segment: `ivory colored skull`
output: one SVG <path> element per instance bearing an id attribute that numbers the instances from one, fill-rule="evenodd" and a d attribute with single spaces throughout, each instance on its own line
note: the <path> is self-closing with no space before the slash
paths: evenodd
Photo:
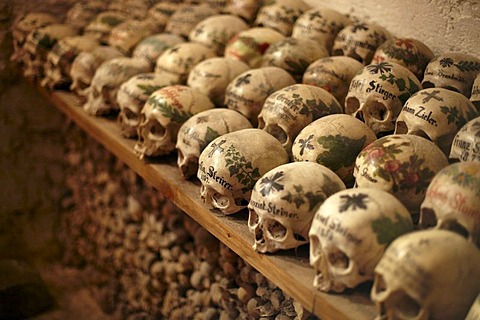
<path id="1" fill-rule="evenodd" d="M 193 4 L 186 6 L 182 7 L 175 11 L 171 16 L 166 25 L 165 30 L 167 32 L 179 35 L 187 38 L 192 30 L 197 24 L 211 16 L 218 14 L 218 10 L 206 4 L 201 4 L 197 5 Z"/>
<path id="2" fill-rule="evenodd" d="M 461 53 L 443 53 L 433 58 L 428 64 L 425 70 L 424 77 L 422 83 L 423 88 L 443 88 L 458 92 L 469 98 L 470 98 L 473 83 L 477 75 L 480 71 L 480 59 L 470 55 Z"/>
<path id="3" fill-rule="evenodd" d="M 403 105 L 407 100 L 411 96 L 421 88 L 420 82 L 410 70 L 403 66 L 392 62 L 382 62 L 377 64 L 371 64 L 366 66 L 352 79 L 347 96 L 345 100 L 345 113 L 353 115 L 364 122 L 378 135 L 383 135 L 393 132 L 395 126 L 395 122 L 401 110 Z"/>
<path id="4" fill-rule="evenodd" d="M 375 267 L 380 260 L 385 250 L 395 238 L 414 230 L 410 214 L 400 201 L 386 191 L 366 188 L 355 188 L 337 192 L 324 201 L 316 212 L 309 232 L 310 244 L 310 264 L 316 269 L 313 284 L 316 289 L 327 292 L 342 292 L 347 288 L 354 288 L 362 283 L 373 280 Z"/>
<path id="5" fill-rule="evenodd" d="M 268 171 L 278 166 L 288 162 L 288 155 L 278 141 L 267 133 L 259 129 L 244 129 L 222 135 L 210 142 L 200 155 L 197 176 L 201 182 L 201 199 L 213 209 L 217 209 L 226 215 L 233 214 L 247 207 L 255 183 Z"/>
<path id="6" fill-rule="evenodd" d="M 108 10 L 113 11 L 119 12 L 133 19 L 143 19 L 147 15 L 150 3 L 150 0 L 114 0 L 109 3 Z"/>
<path id="7" fill-rule="evenodd" d="M 479 294 L 475 300 L 470 308 L 465 320 L 478 320 L 480 317 L 480 292 Z"/>
<path id="8" fill-rule="evenodd" d="M 258 128 L 263 130 L 274 136 L 279 141 L 290 156 L 293 142 L 300 131 L 306 126 L 315 120 L 330 114 L 342 113 L 342 108 L 336 99 L 324 89 L 313 86 L 301 84 L 295 84 L 276 91 L 267 97 L 258 117 Z"/>
<path id="9" fill-rule="evenodd" d="M 127 20 L 112 28 L 108 37 L 107 42 L 109 45 L 117 48 L 126 55 L 129 55 L 135 46 L 143 39 L 157 31 L 155 24 L 148 20 Z"/>
<path id="10" fill-rule="evenodd" d="M 127 15 L 121 13 L 116 11 L 105 11 L 98 14 L 84 29 L 84 34 L 89 34 L 93 35 L 97 38 L 99 42 L 103 44 L 107 44 L 108 37 L 112 29 L 116 26 L 120 24 L 128 19 Z"/>
<path id="11" fill-rule="evenodd" d="M 459 162 L 448 166 L 440 171 L 433 179 L 428 187 L 425 198 L 421 206 L 421 212 L 419 224 L 424 229 L 432 227 L 454 231 L 466 237 L 480 248 L 480 162 Z"/>
<path id="12" fill-rule="evenodd" d="M 304 162 L 297 162 L 281 165 L 265 173 L 256 183 L 253 189 L 248 207 L 249 211 L 248 227 L 254 238 L 253 249 L 261 253 L 274 252 L 298 247 L 309 242 L 308 235 L 315 212 L 324 201 L 333 194 L 346 188 L 343 182 L 329 169 L 316 163 Z"/>
<path id="13" fill-rule="evenodd" d="M 479 111 L 475 107 L 466 97 L 459 93 L 449 90 L 441 88 L 429 88 L 420 90 L 406 101 L 397 119 L 395 129 L 395 134 L 409 134 L 418 135 L 428 139 L 437 144 L 444 153 L 448 156 L 450 152 L 453 140 L 458 131 L 469 121 L 480 115 Z"/>
<path id="14" fill-rule="evenodd" d="M 332 49 L 332 55 L 340 55 L 352 57 L 365 65 L 370 64 L 374 54 L 378 47 L 383 44 L 386 40 L 391 38 L 391 34 L 384 28 L 374 23 L 357 22 L 353 24 L 348 25 L 337 34 Z"/>
<path id="15" fill-rule="evenodd" d="M 237 76 L 249 70 L 248 65 L 243 62 L 223 57 L 215 57 L 204 60 L 193 67 L 188 76 L 187 85 L 200 91 L 206 94 L 216 106 L 223 107 L 225 102 L 225 91 L 229 83 Z"/>
<path id="16" fill-rule="evenodd" d="M 323 6 L 321 7 L 316 7 L 309 10 L 300 15 L 294 24 L 291 37 L 299 39 L 303 38 L 312 39 L 316 41 L 330 52 L 332 48 L 335 38 L 339 31 L 341 30 L 351 23 L 350 19 L 345 15 L 335 10 Z"/>
<path id="17" fill-rule="evenodd" d="M 343 108 L 350 84 L 353 77 L 365 66 L 351 57 L 343 56 L 334 56 L 330 57 L 320 58 L 309 65 L 303 74 L 302 83 L 323 88 L 329 92 L 336 98 Z"/>
<path id="18" fill-rule="evenodd" d="M 162 88 L 152 93 L 145 104 L 141 111 L 142 119 L 138 128 L 138 140 L 134 148 L 135 153 L 141 160 L 146 156 L 154 157 L 168 154 L 175 150 L 175 146 L 177 141 L 178 132 L 182 124 L 194 115 L 202 111 L 213 108 L 214 106 L 207 96 L 196 90 L 183 85 L 174 85 Z"/>
<path id="19" fill-rule="evenodd" d="M 243 129 L 252 128 L 251 123 L 244 116 L 237 112 L 229 109 L 221 108 L 216 108 L 200 112 L 188 119 L 181 127 L 178 133 L 176 147 L 178 155 L 177 164 L 183 174 L 184 178 L 189 179 L 197 173 L 198 169 L 198 160 L 201 153 L 210 142 L 214 139 L 227 133 L 237 131 Z"/>
<path id="20" fill-rule="evenodd" d="M 230 39 L 238 33 L 249 28 L 249 27 L 244 20 L 234 15 L 222 14 L 220 15 L 215 15 L 205 19 L 198 23 L 191 31 L 189 35 L 189 40 L 192 42 L 197 42 L 215 50 L 217 55 L 223 55 L 226 44 Z"/>
<path id="21" fill-rule="evenodd" d="M 167 33 L 159 33 L 147 37 L 141 40 L 135 47 L 132 53 L 132 58 L 142 58 L 147 60 L 151 64 L 152 68 L 154 68 L 156 61 L 161 54 L 166 50 L 178 43 L 186 41 L 180 36 Z"/>
<path id="22" fill-rule="evenodd" d="M 311 8 L 311 7 L 302 0 L 278 0 L 269 2 L 260 7 L 253 25 L 271 28 L 278 31 L 286 36 L 290 36 L 292 32 L 293 26 L 298 17 Z"/>
<path id="23" fill-rule="evenodd" d="M 90 36 L 72 36 L 60 39 L 53 47 L 51 51 L 47 55 L 47 60 L 44 69 L 45 78 L 41 82 L 42 86 L 52 89 L 59 86 L 68 85 L 71 83 L 70 72 L 71 67 L 74 60 L 81 52 L 90 52 L 94 49 L 99 46 L 99 44 L 96 39 Z"/>
<path id="24" fill-rule="evenodd" d="M 186 83 L 189 73 L 194 66 L 204 60 L 210 58 L 215 57 L 215 52 L 211 49 L 199 43 L 186 42 L 182 42 L 174 45 L 166 50 L 157 58 L 155 70 L 156 73 L 163 72 L 167 72 L 176 75 L 178 78 L 178 82 L 183 84 Z"/>
<path id="25" fill-rule="evenodd" d="M 340 177 L 347 187 L 353 186 L 354 180 L 353 175 L 355 160 L 359 153 L 368 145 L 377 139 L 372 130 L 364 123 L 350 115 L 339 114 L 325 116 L 317 120 L 304 127 L 298 134 L 295 139 L 292 146 L 292 156 L 295 161 L 306 161 L 315 162 L 325 166 L 332 170 Z"/>
<path id="26" fill-rule="evenodd" d="M 271 45 L 264 54 L 262 60 L 262 67 L 273 66 L 279 67 L 289 72 L 297 82 L 300 82 L 305 71 L 309 65 L 311 63 L 318 59 L 329 56 L 329 52 L 320 44 L 314 40 L 308 39 L 296 39 L 291 37 L 287 37 Z"/>
<path id="27" fill-rule="evenodd" d="M 416 219 L 425 196 L 427 188 L 435 175 L 442 169 L 448 165 L 447 159 L 441 150 L 432 142 L 424 138 L 413 135 L 398 134 L 383 137 L 375 141 L 362 150 L 357 157 L 353 174 L 356 179 L 356 187 L 374 188 L 390 192 L 402 202 Z"/>
<path id="28" fill-rule="evenodd" d="M 295 84 L 295 81 L 287 71 L 277 67 L 263 67 L 249 70 L 239 75 L 229 83 L 225 92 L 225 104 L 227 108 L 238 111 L 250 120 L 255 127 L 257 124 L 257 118 L 265 101 L 270 94 L 287 86 Z"/>
<path id="29" fill-rule="evenodd" d="M 147 17 L 153 18 L 159 26 L 162 25 L 165 27 L 172 14 L 176 11 L 188 5 L 188 3 L 180 2 L 159 2 L 155 4 L 148 10 Z"/>
<path id="30" fill-rule="evenodd" d="M 163 87 L 176 84 L 176 78 L 168 74 L 146 73 L 142 73 L 132 77 L 121 85 L 117 93 L 117 100 L 120 110 L 118 117 L 119 124 L 122 131 L 122 135 L 128 138 L 133 138 L 137 136 L 137 131 L 141 118 L 141 114 L 140 113 L 147 100 L 153 92 Z"/>
<path id="31" fill-rule="evenodd" d="M 80 52 L 75 58 L 71 66 L 69 74 L 73 84 L 70 85 L 70 90 L 76 94 L 82 103 L 85 102 L 88 95 L 87 89 L 90 85 L 93 77 L 98 67 L 104 62 L 116 58 L 123 57 L 123 54 L 115 48 L 107 46 L 98 46 L 90 52 Z"/>
<path id="32" fill-rule="evenodd" d="M 113 113 L 119 110 L 117 99 L 117 93 L 121 84 L 137 74 L 150 72 L 150 66 L 144 59 L 136 59 L 125 57 L 118 58 L 115 58 L 102 63 L 96 71 L 91 81 L 91 85 L 86 91 L 88 98 L 83 108 L 88 114 L 98 116 Z"/>
<path id="33" fill-rule="evenodd" d="M 377 306 L 378 314 L 377 319 L 464 319 L 471 305 L 478 294 L 480 285 L 480 251 L 474 245 L 458 234 L 443 230 L 427 230 L 408 233 L 396 239 L 387 249 L 375 269 L 374 285 L 371 291 L 371 297 Z"/>
<path id="34" fill-rule="evenodd" d="M 430 48 L 428 47 L 422 42 L 418 40 L 409 38 L 399 38 L 395 37 L 385 41 L 383 44 L 378 47 L 372 59 L 372 63 L 379 63 L 385 61 L 389 61 L 397 63 L 406 67 L 415 74 L 416 77 L 421 81 L 423 78 L 425 69 L 428 63 L 433 59 L 434 55 Z"/>
<path id="35" fill-rule="evenodd" d="M 480 108 L 480 72 L 479 72 L 474 81 L 472 86 L 471 97 L 470 95 L 470 100 L 479 110 Z"/>
<path id="36" fill-rule="evenodd" d="M 230 58 L 242 61 L 248 64 L 252 68 L 256 68 L 260 66 L 262 61 L 262 56 L 269 47 L 271 45 L 283 39 L 285 37 L 280 33 L 270 28 L 257 27 L 255 28 L 251 28 L 240 32 L 229 40 L 225 48 L 224 55 L 226 58 Z"/>
<path id="37" fill-rule="evenodd" d="M 226 5 L 224 9 L 227 13 L 236 15 L 244 19 L 251 24 L 255 18 L 258 10 L 262 4 L 260 1 L 254 0 L 227 0 Z"/>
<path id="38" fill-rule="evenodd" d="M 92 0 L 86 1 L 77 2 L 67 11 L 65 19 L 71 26 L 79 30 L 83 29 L 99 12 L 107 10 L 107 2 L 100 0 Z"/>
<path id="39" fill-rule="evenodd" d="M 480 117 L 477 117 L 466 124 L 458 131 L 454 138 L 451 148 L 450 152 L 449 159 L 455 159 L 463 162 L 472 161 L 480 161 Z"/>

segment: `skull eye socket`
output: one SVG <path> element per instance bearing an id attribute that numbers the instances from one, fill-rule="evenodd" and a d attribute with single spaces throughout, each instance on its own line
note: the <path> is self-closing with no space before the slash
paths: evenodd
<path id="1" fill-rule="evenodd" d="M 348 114 L 354 114 L 360 107 L 360 103 L 358 99 L 354 97 L 348 97 L 345 103 L 345 113 Z"/>
<path id="2" fill-rule="evenodd" d="M 396 291 L 397 292 L 392 292 L 385 302 L 385 306 L 387 310 L 393 311 L 393 318 L 398 319 L 417 319 L 421 311 L 421 307 L 419 303 L 404 292 Z"/>
<path id="3" fill-rule="evenodd" d="M 406 134 L 408 131 L 408 129 L 405 122 L 403 121 L 397 121 L 396 124 L 395 130 L 395 134 Z"/>
<path id="4" fill-rule="evenodd" d="M 259 221 L 259 217 L 258 216 L 254 210 L 250 209 L 249 212 L 248 225 L 250 228 L 254 228 L 258 225 Z"/>
<path id="5" fill-rule="evenodd" d="M 285 144 L 287 141 L 288 137 L 286 132 L 279 126 L 275 124 L 276 125 L 270 125 L 267 127 L 266 128 L 266 132 L 275 137 L 280 143 Z"/>
<path id="6" fill-rule="evenodd" d="M 328 260 L 331 265 L 335 268 L 342 269 L 347 269 L 349 265 L 350 261 L 346 254 L 338 249 L 334 249 L 334 250 L 328 253 Z"/>
<path id="7" fill-rule="evenodd" d="M 382 121 L 386 120 L 388 116 L 388 109 L 382 104 L 376 101 L 374 101 L 371 105 L 368 110 L 369 113 L 374 119 Z"/>
<path id="8" fill-rule="evenodd" d="M 164 128 L 159 122 L 155 121 L 153 122 L 151 122 L 150 131 L 149 129 L 150 135 L 158 136 L 156 137 L 160 136 L 160 137 L 164 135 L 166 132 Z"/>
<path id="9" fill-rule="evenodd" d="M 212 196 L 212 199 L 214 203 L 216 208 L 222 209 L 226 208 L 229 206 L 230 202 L 229 198 L 220 194 L 215 192 Z"/>
<path id="10" fill-rule="evenodd" d="M 283 225 L 276 221 L 273 221 L 268 225 L 267 230 L 270 236 L 276 240 L 279 241 L 285 238 L 286 236 L 287 230 Z"/>
<path id="11" fill-rule="evenodd" d="M 445 220 L 447 221 L 443 221 L 440 225 L 440 228 L 454 232 L 468 239 L 469 235 L 469 231 L 463 226 L 456 221 L 454 220 Z"/>
<path id="12" fill-rule="evenodd" d="M 422 88 L 424 89 L 431 88 L 435 88 L 435 84 L 429 81 L 424 81 L 422 84 Z"/>
<path id="13" fill-rule="evenodd" d="M 421 217 L 420 224 L 423 229 L 434 227 L 437 225 L 437 218 L 435 212 L 430 208 L 421 208 Z"/>
<path id="14" fill-rule="evenodd" d="M 127 108 L 126 107 L 123 111 L 124 114 L 127 119 L 132 120 L 136 120 L 138 117 L 136 113 L 135 113 L 131 110 Z"/>

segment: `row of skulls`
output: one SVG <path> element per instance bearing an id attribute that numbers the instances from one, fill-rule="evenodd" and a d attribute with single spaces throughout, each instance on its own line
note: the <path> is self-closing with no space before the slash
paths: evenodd
<path id="1" fill-rule="evenodd" d="M 431 50 L 418 40 L 393 37 L 387 30 L 375 24 L 358 21 L 325 7 L 310 8 L 301 1 L 283 0 L 259 7 L 256 1 L 227 1 L 227 12 L 205 4 L 158 2 L 142 17 L 130 20 L 124 16 L 148 1 L 125 1 L 128 10 L 115 9 L 119 2 L 89 1 L 81 5 L 84 11 L 95 12 L 91 23 L 80 24 L 74 17 L 82 16 L 80 6 L 74 6 L 68 16 L 77 23 L 59 26 L 54 18 L 33 14 L 18 23 L 14 30 L 16 51 L 14 58 L 24 65 L 26 77 L 43 78 L 41 84 L 51 88 L 71 82 L 71 90 L 77 94 L 86 112 L 96 116 L 119 112 L 118 119 L 123 135 L 128 138 L 139 137 L 134 149 L 139 158 L 167 155 L 177 150 L 179 168 L 186 179 L 197 176 L 201 183 L 201 198 L 213 210 L 228 215 L 249 208 L 248 227 L 253 236 L 253 249 L 264 254 L 310 244 L 310 262 L 315 271 L 314 286 L 323 291 L 341 292 L 367 281 L 374 281 L 371 295 L 383 318 L 428 319 L 464 317 L 479 291 L 480 233 L 480 112 L 480 60 L 467 54 L 447 53 L 434 56 Z M 92 28 L 103 21 L 110 21 L 110 28 Z M 97 2 L 106 5 L 101 9 L 91 9 Z"/>

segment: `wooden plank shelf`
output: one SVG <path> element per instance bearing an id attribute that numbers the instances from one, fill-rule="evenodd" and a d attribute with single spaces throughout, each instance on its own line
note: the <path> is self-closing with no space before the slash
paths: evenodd
<path id="1" fill-rule="evenodd" d="M 251 249 L 254 240 L 247 226 L 248 213 L 246 211 L 230 216 L 226 216 L 209 210 L 200 199 L 200 181 L 186 181 L 182 176 L 173 156 L 152 160 L 143 161 L 138 159 L 133 152 L 134 140 L 126 139 L 121 136 L 120 129 L 115 120 L 98 117 L 93 117 L 85 113 L 81 107 L 76 104 L 76 99 L 72 93 L 60 91 L 49 92 L 42 88 L 38 88 L 39 92 L 49 100 L 57 108 L 109 151 L 121 160 L 206 229 L 286 293 L 302 304 L 304 308 L 322 319 L 353 319 L 357 320 L 374 318 L 377 313 L 369 297 L 370 286 L 366 285 L 343 294 L 329 294 L 317 291 L 313 286 L 314 269 L 308 263 L 308 249 L 291 250 L 274 254 L 260 254 Z"/>

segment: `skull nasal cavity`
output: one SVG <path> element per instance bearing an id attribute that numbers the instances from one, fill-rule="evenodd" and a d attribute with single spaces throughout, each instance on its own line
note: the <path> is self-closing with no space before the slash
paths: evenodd
<path id="1" fill-rule="evenodd" d="M 345 113 L 349 114 L 353 114 L 359 109 L 360 105 L 360 103 L 358 99 L 354 97 L 348 97 L 345 104 Z"/>

